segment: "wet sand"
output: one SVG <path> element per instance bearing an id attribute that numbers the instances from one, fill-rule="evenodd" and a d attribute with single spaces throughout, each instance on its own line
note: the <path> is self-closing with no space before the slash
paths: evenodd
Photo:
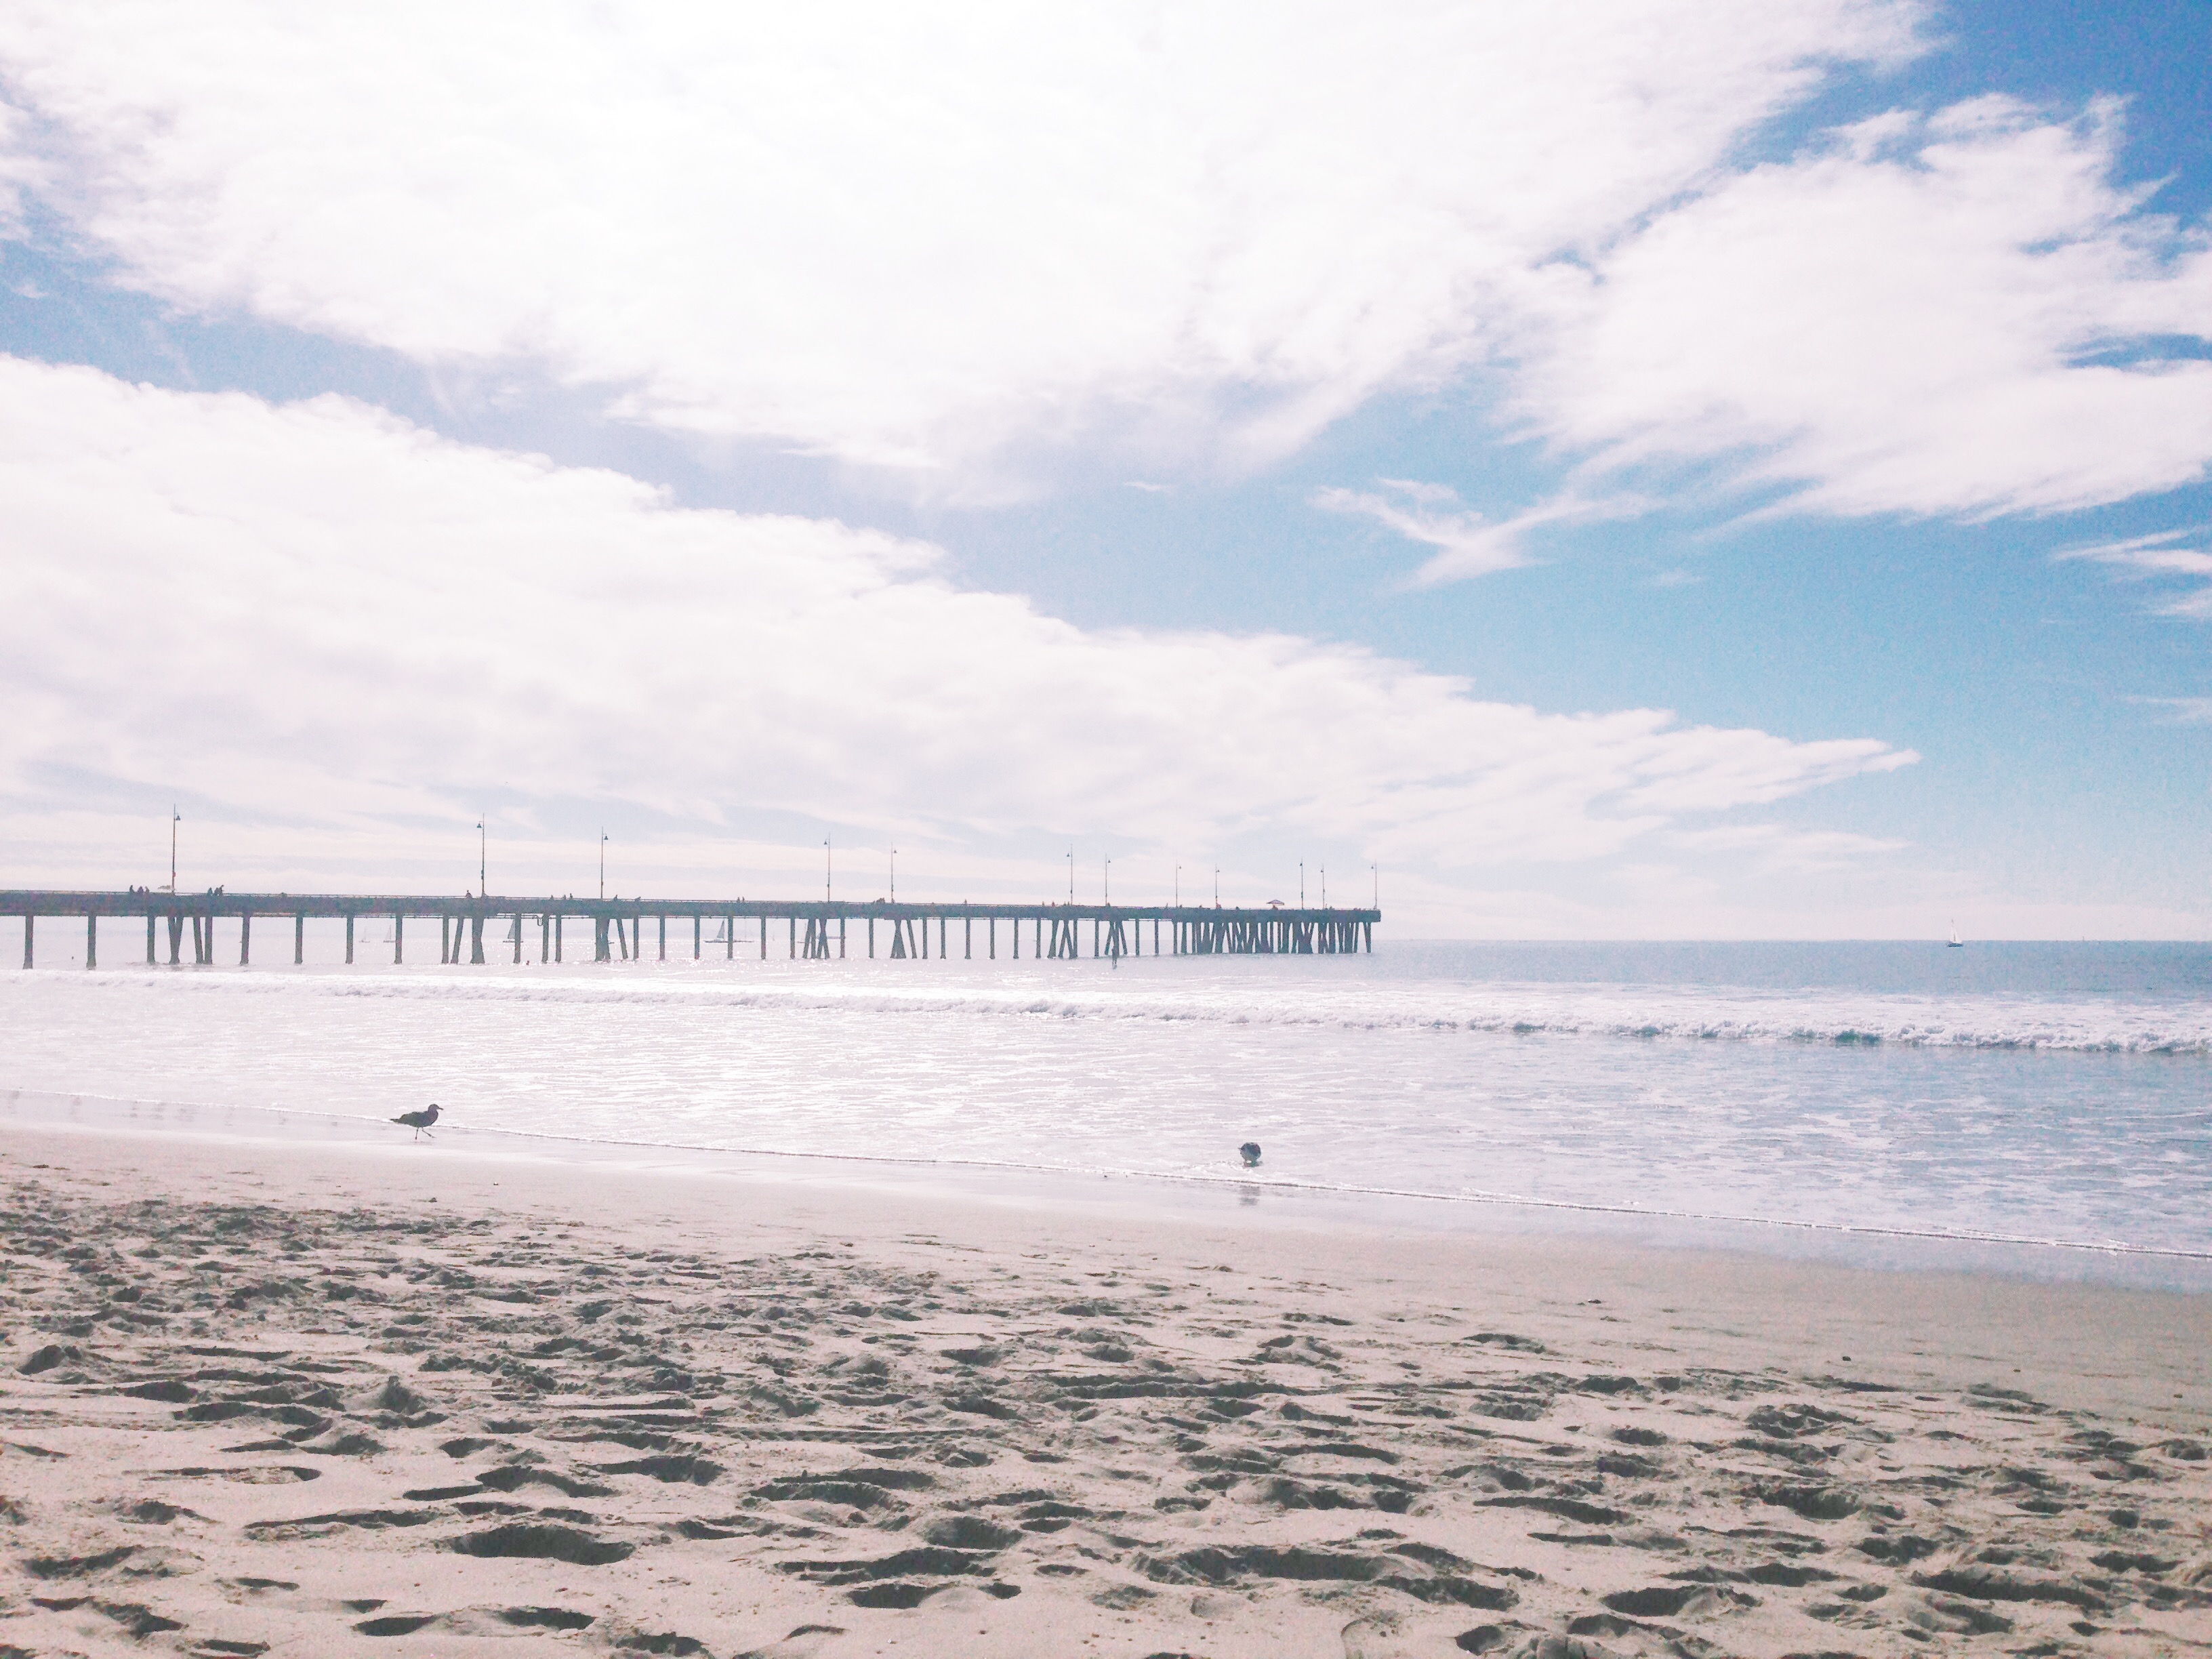
<path id="1" fill-rule="evenodd" d="M 883 1188 L 495 1158 L 441 1143 L 332 1146 L 11 1125 L 0 1136 L 0 1654 L 527 1654 L 1432 1656 L 2198 1653 L 2212 1648 L 2212 1297 L 1496 1235 L 1311 1227 L 1272 1215 L 1132 1214 L 1037 1195 L 999 1204 Z"/>

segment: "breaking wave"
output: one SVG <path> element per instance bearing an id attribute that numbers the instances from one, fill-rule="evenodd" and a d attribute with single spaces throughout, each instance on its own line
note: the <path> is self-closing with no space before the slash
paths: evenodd
<path id="1" fill-rule="evenodd" d="M 1571 988 L 1544 983 L 1449 984 L 1432 980 L 1266 983 L 1251 975 L 1191 974 L 1170 986 L 1159 969 L 1122 969 L 1123 987 L 1047 988 L 999 969 L 986 979 L 951 964 L 952 985 L 884 988 L 885 964 L 798 968 L 751 968 L 752 983 L 738 983 L 726 967 L 610 968 L 583 981 L 584 969 L 470 970 L 467 978 L 444 978 L 417 969 L 320 972 L 97 973 L 74 976 L 78 983 L 152 981 L 182 994 L 667 1006 L 676 1010 L 1180 1023 L 1675 1042 L 1784 1043 L 2180 1056 L 2212 1056 L 2212 1001 L 2163 1002 L 1771 992 L 1652 986 Z M 1089 963 L 1066 971 L 1096 977 Z"/>

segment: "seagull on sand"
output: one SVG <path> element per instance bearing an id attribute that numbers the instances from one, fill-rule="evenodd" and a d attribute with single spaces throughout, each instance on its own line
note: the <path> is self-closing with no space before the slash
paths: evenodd
<path id="1" fill-rule="evenodd" d="M 416 1137 L 431 1133 L 431 1127 L 439 1118 L 441 1108 L 434 1102 L 426 1109 L 401 1114 L 390 1121 L 415 1129 Z"/>

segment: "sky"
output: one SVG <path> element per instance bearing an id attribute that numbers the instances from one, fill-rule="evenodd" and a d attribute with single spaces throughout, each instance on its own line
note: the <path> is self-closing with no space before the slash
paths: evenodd
<path id="1" fill-rule="evenodd" d="M 1170 899 L 1379 901 L 1396 937 L 2212 937 L 2212 3 L 1919 5 L 1901 0 L 1590 0 L 1589 4 L 649 7 L 408 3 L 364 9 L 18 2 L 0 34 L 0 886 L 163 884 L 174 825 L 184 889 L 461 891 L 487 857 L 495 893 L 594 891 L 649 896 L 798 896 L 821 891 L 921 899 Z"/>

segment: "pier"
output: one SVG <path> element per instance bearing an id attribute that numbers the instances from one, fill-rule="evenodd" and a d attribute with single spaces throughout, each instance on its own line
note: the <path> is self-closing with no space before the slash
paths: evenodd
<path id="1" fill-rule="evenodd" d="M 567 923 L 590 924 L 589 961 L 605 963 L 669 959 L 671 921 L 677 923 L 678 946 L 696 961 L 714 947 L 735 959 L 739 921 L 757 923 L 758 957 L 769 958 L 774 933 L 788 959 L 1022 959 L 1118 958 L 1146 955 L 1331 955 L 1370 952 L 1380 910 L 1334 908 L 954 903 L 828 901 L 590 899 L 491 896 L 233 894 L 219 888 L 203 892 L 0 890 L 0 915 L 22 918 L 23 969 L 33 968 L 37 921 L 83 921 L 86 968 L 98 967 L 101 921 L 143 921 L 145 964 L 214 965 L 217 920 L 236 921 L 239 966 L 252 963 L 253 922 L 291 922 L 292 963 L 304 964 L 307 920 L 343 920 L 345 963 L 356 962 L 357 923 L 390 921 L 392 961 L 405 961 L 407 921 L 437 924 L 441 964 L 486 964 L 488 945 L 514 964 L 581 960 L 586 942 L 566 940 Z"/>

